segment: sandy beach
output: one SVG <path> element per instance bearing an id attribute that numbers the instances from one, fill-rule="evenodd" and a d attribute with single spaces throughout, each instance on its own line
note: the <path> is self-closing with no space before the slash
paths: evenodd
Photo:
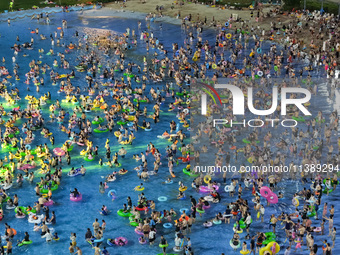
<path id="1" fill-rule="evenodd" d="M 262 5 L 260 10 L 251 10 L 248 8 L 243 8 L 242 10 L 228 9 L 224 9 L 207 5 L 191 3 L 186 2 L 182 5 L 176 4 L 176 1 L 168 1 L 148 0 L 144 3 L 139 0 L 132 0 L 125 3 L 115 2 L 105 4 L 102 10 L 106 13 L 111 13 L 107 11 L 113 10 L 124 13 L 128 12 L 132 12 L 142 16 L 141 14 L 162 14 L 163 18 L 161 19 L 164 21 L 173 22 L 180 24 L 182 19 L 191 15 L 191 21 L 193 22 L 206 20 L 206 26 L 211 27 L 221 27 L 236 14 L 239 18 L 239 22 L 232 22 L 232 29 L 244 27 L 241 30 L 249 31 L 253 28 L 259 31 L 263 29 L 267 31 L 271 28 L 271 23 L 275 22 L 278 27 L 285 25 L 287 26 L 291 22 L 297 23 L 301 21 L 304 22 L 306 16 L 286 12 L 279 15 L 278 6 L 268 5 Z M 303 29 L 300 31 L 301 37 L 299 38 L 301 46 L 305 46 L 308 50 L 312 39 L 312 36 L 307 29 Z M 277 34 L 273 33 L 272 35 L 266 34 L 265 39 L 269 39 L 277 42 L 282 43 L 285 38 L 284 33 Z M 314 45 L 322 45 L 322 41 L 318 40 L 318 38 L 314 38 Z M 161 6 L 163 7 L 161 11 L 156 11 L 156 6 Z M 90 13 L 85 14 L 86 16 L 91 17 L 91 10 Z M 168 16 L 172 19 L 167 19 Z M 179 20 L 177 22 L 173 19 Z M 266 15 L 270 13 L 272 15 Z M 177 17 L 179 13 L 181 15 Z"/>
<path id="2" fill-rule="evenodd" d="M 106 9 L 107 8 L 118 10 L 125 10 L 144 13 L 156 13 L 156 6 L 163 6 L 162 14 L 176 19 L 179 12 L 180 14 L 179 20 L 191 14 L 192 16 L 192 21 L 197 21 L 197 16 L 201 20 L 207 19 L 207 26 L 214 20 L 218 23 L 216 25 L 223 24 L 231 18 L 233 14 L 237 14 L 239 18 L 243 19 L 245 22 L 254 23 L 257 12 L 258 11 L 254 10 L 254 18 L 251 18 L 251 10 L 247 9 L 242 10 L 228 9 L 223 9 L 202 4 L 198 4 L 185 2 L 183 5 L 176 4 L 175 5 L 176 1 L 165 1 L 149 0 L 144 3 L 138 0 L 131 1 L 127 1 L 124 8 L 121 3 L 111 3 L 105 4 Z M 268 24 L 267 20 L 262 20 L 264 21 L 257 23 L 261 26 L 268 29 Z M 276 7 L 269 6 L 262 9 L 262 13 L 268 12 Z"/>

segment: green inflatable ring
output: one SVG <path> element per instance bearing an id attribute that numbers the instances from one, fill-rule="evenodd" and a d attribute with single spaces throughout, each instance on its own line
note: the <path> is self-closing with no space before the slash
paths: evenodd
<path id="1" fill-rule="evenodd" d="M 183 173 L 189 176 L 194 177 L 198 177 L 199 175 L 200 174 L 196 174 L 192 173 L 185 168 L 183 168 Z"/>
<path id="2" fill-rule="evenodd" d="M 95 130 L 94 128 L 94 132 L 97 133 L 102 133 L 107 132 L 110 130 L 106 128 L 105 130 L 100 130 L 96 128 Z"/>
<path id="3" fill-rule="evenodd" d="M 315 119 L 316 122 L 320 122 L 320 120 L 316 118 Z M 324 123 L 325 121 L 325 119 L 323 119 L 322 118 L 321 123 Z"/>
<path id="4" fill-rule="evenodd" d="M 129 122 L 127 121 L 123 122 L 125 121 L 118 121 L 117 124 L 120 125 L 125 125 Z"/>
<path id="5" fill-rule="evenodd" d="M 17 207 L 16 207 L 14 211 L 15 211 L 16 214 L 17 212 L 17 208 L 20 208 L 23 213 L 27 215 L 28 215 L 29 212 L 36 213 L 36 211 L 33 207 L 31 211 L 27 211 L 26 209 L 28 208 L 23 206 L 19 206 Z"/>
<path id="6" fill-rule="evenodd" d="M 85 159 L 84 160 L 89 162 L 94 160 L 96 158 L 94 157 L 91 159 L 87 158 L 89 157 L 87 156 L 83 158 Z"/>
<path id="7" fill-rule="evenodd" d="M 130 221 L 130 225 L 136 227 L 140 224 L 139 223 L 132 221 Z"/>
<path id="8" fill-rule="evenodd" d="M 28 240 L 30 241 L 24 241 L 18 244 L 19 248 L 20 247 L 24 245 L 27 245 L 32 244 L 32 240 Z"/>
<path id="9" fill-rule="evenodd" d="M 314 217 L 316 215 L 316 211 L 314 209 L 312 212 L 308 212 L 307 215 L 307 217 Z"/>
<path id="10" fill-rule="evenodd" d="M 165 245 L 159 244 L 159 247 L 162 248 L 168 247 L 168 244 L 163 244 Z"/>
<path id="11" fill-rule="evenodd" d="M 51 188 L 51 191 L 54 191 L 58 189 L 58 185 L 57 184 L 53 184 Z M 48 189 L 42 189 L 40 190 L 42 194 L 47 194 L 48 193 Z"/>
<path id="12" fill-rule="evenodd" d="M 132 100 L 135 102 L 140 102 L 144 103 L 147 102 L 145 99 L 139 100 L 136 98 Z"/>
<path id="13" fill-rule="evenodd" d="M 326 187 L 323 191 L 324 194 L 327 194 L 327 190 L 330 194 L 333 190 L 334 189 L 329 189 Z"/>
<path id="14" fill-rule="evenodd" d="M 203 210 L 197 209 L 195 210 L 199 213 L 204 213 L 206 212 L 202 209 Z"/>
<path id="15" fill-rule="evenodd" d="M 302 117 L 297 117 L 293 116 L 292 119 L 297 121 L 300 122 L 305 122 L 305 119 Z"/>
<path id="16" fill-rule="evenodd" d="M 93 119 L 92 124 L 100 124 L 105 121 L 104 120 L 103 118 L 99 118 L 98 121 L 94 121 Z"/>
<path id="17" fill-rule="evenodd" d="M 132 212 L 131 214 L 129 209 L 128 211 L 124 213 L 123 210 L 124 209 L 121 209 L 117 211 L 117 214 L 122 217 L 128 217 L 133 216 Z"/>

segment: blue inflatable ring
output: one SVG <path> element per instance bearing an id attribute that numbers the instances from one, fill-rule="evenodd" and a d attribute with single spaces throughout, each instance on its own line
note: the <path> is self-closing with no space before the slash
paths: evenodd
<path id="1" fill-rule="evenodd" d="M 163 226 L 164 228 L 168 228 L 167 229 L 172 227 L 173 226 L 172 223 L 164 223 Z"/>
<path id="2" fill-rule="evenodd" d="M 160 196 L 158 199 L 158 201 L 162 202 L 167 201 L 167 197 L 163 196 Z"/>
<path id="3" fill-rule="evenodd" d="M 262 51 L 261 47 L 260 49 L 259 47 L 257 50 L 257 53 L 261 53 Z"/>
<path id="4" fill-rule="evenodd" d="M 227 28 L 229 26 L 229 22 L 226 22 L 225 25 Z"/>
<path id="5" fill-rule="evenodd" d="M 116 191 L 112 189 L 112 191 L 111 189 L 108 193 L 108 197 L 111 198 L 114 196 L 116 196 L 117 191 L 116 193 Z M 113 193 L 113 195 L 110 194 Z"/>
<path id="6" fill-rule="evenodd" d="M 186 214 L 187 213 L 189 212 L 189 209 L 185 208 L 181 208 L 180 211 L 181 214 L 184 210 Z"/>

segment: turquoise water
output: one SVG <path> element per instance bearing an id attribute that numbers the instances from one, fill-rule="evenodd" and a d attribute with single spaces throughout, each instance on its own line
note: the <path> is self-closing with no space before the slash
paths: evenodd
<path id="1" fill-rule="evenodd" d="M 174 246 L 174 229 L 165 229 L 161 225 L 157 226 L 157 236 L 156 243 L 153 247 L 138 244 L 138 236 L 129 224 L 128 219 L 117 216 L 116 212 L 126 201 L 126 197 L 130 196 L 135 205 L 139 192 L 132 191 L 134 187 L 141 184 L 133 168 L 139 165 L 131 156 L 146 150 L 146 144 L 152 142 L 163 156 L 162 163 L 158 176 L 151 176 L 150 181 L 144 183 L 145 188 L 144 192 L 147 198 L 156 201 L 156 210 L 160 210 L 173 208 L 177 211 L 182 207 L 190 208 L 189 195 L 193 195 L 197 200 L 202 195 L 189 188 L 186 200 L 177 200 L 178 188 L 177 181 L 182 180 L 186 186 L 191 186 L 192 179 L 182 173 L 183 163 L 174 168 L 177 177 L 172 185 L 161 184 L 168 176 L 167 161 L 164 155 L 166 146 L 171 144 L 164 140 L 155 138 L 169 128 L 169 121 L 173 119 L 177 120 L 176 113 L 167 111 L 170 98 L 166 98 L 165 102 L 161 105 L 162 114 L 156 127 L 152 122 L 153 132 L 146 132 L 139 130 L 132 146 L 124 146 L 128 152 L 126 159 L 120 161 L 123 167 L 129 170 L 128 174 L 119 176 L 116 181 L 108 184 L 110 189 L 117 190 L 117 198 L 113 203 L 107 195 L 98 193 L 99 182 L 104 181 L 103 177 L 117 169 L 98 165 L 99 158 L 105 158 L 104 143 L 109 136 L 112 154 L 117 151 L 121 146 L 110 133 L 94 134 L 90 137 L 94 145 L 99 147 L 99 155 L 94 162 L 85 162 L 79 153 L 83 148 L 76 146 L 71 153 L 72 159 L 72 165 L 76 168 L 83 164 L 87 169 L 86 176 L 70 178 L 65 173 L 70 170 L 64 159 L 62 167 L 65 174 L 58 190 L 53 193 L 55 204 L 50 207 L 50 211 L 56 211 L 57 223 L 53 228 L 59 233 L 60 241 L 48 244 L 40 237 L 40 232 L 33 232 L 33 224 L 28 223 L 26 219 L 16 219 L 13 211 L 4 209 L 5 217 L 0 224 L 7 223 L 18 231 L 17 239 L 23 238 L 24 232 L 28 231 L 33 241 L 32 245 L 14 248 L 14 254 L 69 254 L 68 250 L 70 233 L 77 232 L 77 242 L 84 254 L 92 254 L 91 246 L 85 242 L 84 237 L 87 227 L 92 228 L 92 224 L 95 218 L 104 219 L 107 223 L 104 239 L 125 236 L 129 241 L 128 245 L 123 247 L 108 247 L 111 254 L 155 254 L 160 252 L 158 245 L 159 238 L 162 233 L 169 243 L 169 252 Z M 46 85 L 40 87 L 39 95 L 35 90 L 35 85 L 29 84 L 30 92 L 26 92 L 25 73 L 29 71 L 28 63 L 33 59 L 39 60 L 38 49 L 43 48 L 47 53 L 50 48 L 49 35 L 54 33 L 61 24 L 61 19 L 67 19 L 69 25 L 65 30 L 64 43 L 76 42 L 75 31 L 82 35 L 87 31 L 94 29 L 102 29 L 119 33 L 124 33 L 127 27 L 138 30 L 137 19 L 111 18 L 82 18 L 76 13 L 59 13 L 51 16 L 51 24 L 47 25 L 42 22 L 32 21 L 28 18 L 12 22 L 9 28 L 6 23 L 0 23 L 1 41 L 0 56 L 4 56 L 7 60 L 4 64 L 12 74 L 13 65 L 11 61 L 12 53 L 10 49 L 19 34 L 21 43 L 28 42 L 34 37 L 34 49 L 21 51 L 17 60 L 20 66 L 19 73 L 21 81 L 11 81 L 14 87 L 19 87 L 21 99 L 19 105 L 24 106 L 26 102 L 23 97 L 28 93 L 37 97 L 49 91 L 52 95 L 52 101 L 64 98 L 64 94 L 57 94 L 58 87 L 45 86 L 52 83 L 48 75 L 44 76 Z M 232 236 L 231 226 L 221 225 L 215 225 L 210 228 L 203 228 L 202 223 L 207 220 L 211 219 L 219 212 L 224 212 L 226 203 L 234 201 L 225 192 L 221 191 L 222 200 L 221 204 L 214 204 L 193 226 L 190 236 L 195 254 L 218 254 L 222 252 L 229 254 L 239 254 L 231 249 L 229 242 Z M 184 32 L 176 25 L 163 23 L 163 29 L 159 28 L 159 23 L 150 23 L 150 29 L 170 53 L 172 52 L 171 43 L 175 41 L 182 45 L 186 37 Z M 294 211 L 290 198 L 295 192 L 305 187 L 298 182 L 279 183 L 279 190 L 285 193 L 285 198 L 278 205 L 266 207 L 266 215 L 283 211 Z M 37 200 L 34 190 L 34 185 L 25 181 L 21 189 L 15 184 L 9 191 L 10 196 L 17 194 L 19 198 L 19 204 L 23 206 L 32 205 Z M 49 114 L 47 105 L 42 107 L 46 125 L 55 136 L 55 147 L 60 147 L 67 139 L 67 135 L 59 131 L 55 123 L 47 123 Z M 142 43 L 140 48 L 127 51 L 127 61 L 133 61 L 141 64 L 142 58 L 146 54 L 145 47 Z M 70 202 L 69 197 L 69 190 L 75 187 L 83 194 L 83 200 L 78 203 Z M 85 73 L 76 72 L 76 78 L 72 80 L 72 85 L 82 87 L 84 83 Z M 258 231 L 269 232 L 268 225 L 254 222 L 251 228 L 251 233 Z M 77 65 L 76 57 L 81 53 L 72 51 L 65 56 L 72 66 Z M 32 145 L 46 143 L 52 148 L 48 140 L 37 131 L 35 140 Z M 340 212 L 337 204 L 335 193 L 321 201 L 336 204 L 336 212 Z M 214 41 L 215 30 L 205 30 L 202 37 Z M 39 28 L 40 34 L 47 35 L 47 41 L 40 40 L 38 36 L 30 33 L 34 28 Z M 99 215 L 99 209 L 105 204 L 112 212 L 107 216 Z M 55 57 L 43 55 L 42 62 L 51 65 Z M 282 231 L 277 240 L 280 245 L 284 246 L 284 234 Z M 148 88 L 153 87 L 163 87 L 166 83 L 148 84 Z M 61 104 L 66 111 L 72 111 L 73 105 Z M 158 196 L 164 196 L 168 198 L 167 202 L 158 202 Z M 320 244 L 325 237 L 315 236 L 315 242 Z M 63 52 L 65 48 L 54 46 L 54 52 Z M 248 191 L 243 198 L 250 201 L 252 197 Z M 89 114 L 90 119 L 99 114 L 99 110 Z M 60 75 L 71 71 L 57 68 Z M 209 161 L 209 156 L 202 156 L 201 161 Z M 142 20 L 142 30 L 147 29 L 145 21 Z M 148 110 L 151 113 L 153 104 L 147 104 Z M 148 159 L 149 165 L 153 158 L 149 154 Z M 333 253 L 339 252 L 340 248 L 334 248 Z M 263 49 L 268 49 L 270 44 L 266 44 Z M 16 123 L 21 125 L 25 120 L 21 120 Z M 114 100 L 107 100 L 108 104 L 112 104 Z M 189 138 L 190 133 L 183 129 Z M 150 49 L 149 56 L 155 51 Z M 188 137 L 183 143 L 190 142 Z M 309 254 L 305 251 L 298 254 Z M 338 227 L 338 221 L 333 225 Z M 101 55 L 102 59 L 106 61 L 105 57 Z M 23 57 L 26 52 L 29 56 Z M 10 108 L 5 105 L 6 111 Z M 324 103 L 325 110 L 328 105 Z M 37 176 L 34 181 L 39 181 Z M 301 62 L 299 66 L 305 65 Z"/>

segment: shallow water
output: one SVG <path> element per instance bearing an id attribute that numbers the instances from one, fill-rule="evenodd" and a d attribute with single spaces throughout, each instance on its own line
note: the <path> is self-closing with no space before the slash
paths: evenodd
<path id="1" fill-rule="evenodd" d="M 158 245 L 159 235 L 164 234 L 169 244 L 169 251 L 174 245 L 174 229 L 165 229 L 161 226 L 157 226 L 157 235 L 156 244 L 152 247 L 138 244 L 138 236 L 129 224 L 128 219 L 117 216 L 116 212 L 126 201 L 126 196 L 131 196 L 132 201 L 136 201 L 139 193 L 132 190 L 140 181 L 133 170 L 139 163 L 132 159 L 132 155 L 146 150 L 146 144 L 151 140 L 163 155 L 165 147 L 170 144 L 165 140 L 155 138 L 169 128 L 169 121 L 176 118 L 174 112 L 167 112 L 167 105 L 171 100 L 167 98 L 165 103 L 161 107 L 164 114 L 160 117 L 161 122 L 154 126 L 153 132 L 145 132 L 141 129 L 137 134 L 132 146 L 125 146 L 128 152 L 127 157 L 124 161 L 120 160 L 123 167 L 129 170 L 128 174 L 119 176 L 115 182 L 108 184 L 110 189 L 117 190 L 117 198 L 113 203 L 107 195 L 98 193 L 98 186 L 105 176 L 118 168 L 101 167 L 97 164 L 98 158 L 92 162 L 85 162 L 79 153 L 83 148 L 76 146 L 71 153 L 72 157 L 72 166 L 78 167 L 84 164 L 88 171 L 85 176 L 72 178 L 64 176 L 60 187 L 53 195 L 53 200 L 57 203 L 50 207 L 50 212 L 55 210 L 57 219 L 57 225 L 53 226 L 60 236 L 60 241 L 46 244 L 44 239 L 40 239 L 40 233 L 33 232 L 33 224 L 28 223 L 26 219 L 16 219 L 13 211 L 5 210 L 5 217 L 0 224 L 8 223 L 19 232 L 16 238 L 21 239 L 25 231 L 29 231 L 33 244 L 28 246 L 14 248 L 14 254 L 68 254 L 69 238 L 71 232 L 77 233 L 77 243 L 83 250 L 83 254 L 93 254 L 90 245 L 83 240 L 87 227 L 91 227 L 95 218 L 107 220 L 107 227 L 104 235 L 105 239 L 121 236 L 125 237 L 130 241 L 126 247 L 109 247 L 110 254 L 155 254 L 160 252 Z M 25 18 L 19 21 L 13 21 L 9 28 L 6 23 L 0 23 L 1 41 L 0 56 L 6 56 L 6 65 L 11 74 L 13 66 L 11 61 L 12 53 L 10 47 L 15 41 L 16 35 L 20 35 L 20 43 L 30 41 L 31 36 L 30 31 L 38 27 L 41 34 L 45 34 L 48 39 L 43 41 L 33 34 L 35 42 L 33 50 L 20 52 L 17 60 L 20 66 L 19 72 L 21 80 L 13 82 L 20 89 L 22 98 L 26 95 L 26 87 L 24 74 L 29 71 L 28 64 L 31 59 L 39 59 L 38 49 L 43 48 L 47 53 L 50 48 L 49 34 L 54 32 L 60 24 L 62 19 L 67 19 L 68 24 L 63 41 L 67 44 L 78 40 L 73 36 L 76 30 L 82 35 L 87 28 L 96 29 L 103 29 L 120 33 L 125 32 L 126 27 L 137 30 L 137 19 L 113 18 L 85 18 L 75 13 L 58 13 L 50 16 L 51 26 Z M 192 227 L 191 239 L 195 254 L 218 254 L 222 252 L 229 254 L 238 254 L 239 252 L 233 252 L 228 243 L 232 236 L 231 226 L 221 225 L 215 225 L 209 229 L 203 228 L 202 223 L 207 220 L 213 218 L 217 213 L 225 211 L 225 204 L 234 201 L 225 192 L 221 191 L 222 203 L 213 205 Z M 148 199 L 155 200 L 157 210 L 174 208 L 177 212 L 181 208 L 190 206 L 190 200 L 177 200 L 176 196 L 178 192 L 177 179 L 173 185 L 160 184 L 168 177 L 167 162 L 163 157 L 163 164 L 157 177 L 152 176 L 148 182 L 144 183 L 145 188 L 144 192 Z M 162 23 L 163 29 L 159 29 L 159 22 L 150 23 L 150 28 L 161 42 L 165 44 L 165 48 L 171 52 L 171 43 L 176 41 L 183 45 L 185 37 L 179 26 L 174 24 Z M 280 191 L 284 192 L 286 198 L 274 206 L 266 207 L 266 215 L 294 210 L 290 198 L 294 192 L 303 188 L 300 182 L 288 182 L 279 184 Z M 32 205 L 36 199 L 33 185 L 25 182 L 20 189 L 15 185 L 9 192 L 12 197 L 16 193 L 19 197 L 19 202 L 21 206 Z M 99 134 L 93 133 L 92 138 L 93 144 L 100 147 L 99 154 L 104 160 L 105 154 L 104 145 L 109 133 Z M 315 101 L 320 109 L 325 110 L 326 116 L 331 112 L 329 104 L 323 100 L 327 95 L 327 88 L 325 84 L 320 86 L 320 98 Z M 59 131 L 55 123 L 46 125 L 55 136 L 55 147 L 60 147 L 67 138 L 66 134 Z M 141 64 L 142 56 L 146 54 L 144 44 L 140 48 L 132 50 L 127 54 L 128 60 Z M 69 197 L 69 190 L 75 187 L 83 193 L 83 200 L 78 203 L 70 202 Z M 57 94 L 58 87 L 45 86 L 40 87 L 40 95 L 50 90 L 52 96 L 52 100 L 65 98 L 63 94 Z M 182 173 L 183 163 L 175 168 L 175 173 L 189 187 L 193 179 Z M 254 221 L 251 230 L 251 235 L 257 231 L 270 231 L 267 224 L 263 224 Z M 76 72 L 76 78 L 72 80 L 73 85 L 81 87 L 84 82 L 85 73 Z M 77 51 L 73 51 L 65 56 L 72 66 L 76 65 Z M 108 216 L 101 216 L 98 211 L 104 203 L 113 212 Z M 334 193 L 327 198 L 323 198 L 323 202 L 334 203 L 338 213 L 340 207 L 336 202 L 336 197 Z M 36 131 L 36 137 L 32 145 L 44 143 L 51 144 Z M 111 151 L 115 152 L 121 147 L 110 134 Z M 214 39 L 215 30 L 204 30 L 203 38 Z M 44 55 L 41 60 L 51 65 L 54 57 Z M 185 195 L 192 195 L 196 198 L 202 195 L 189 188 Z M 280 232 L 277 241 L 284 246 L 284 234 Z M 34 87 L 31 82 L 29 94 L 38 97 Z M 48 106 L 43 106 L 45 121 L 49 120 L 48 115 Z M 211 156 L 202 154 L 201 162 L 209 162 Z M 315 242 L 319 244 L 325 237 L 315 235 Z M 158 202 L 158 196 L 164 196 L 168 198 L 167 202 Z M 70 112 L 74 106 L 69 104 L 61 105 Z M 71 71 L 58 68 L 59 75 Z M 54 46 L 55 52 L 63 52 L 63 48 Z M 50 85 L 50 78 L 45 74 L 45 83 Z M 64 162 L 63 169 L 65 173 L 70 169 Z M 146 30 L 146 23 L 142 19 L 142 30 Z M 166 85 L 162 83 L 148 85 L 154 87 Z M 250 191 L 243 198 L 251 200 Z M 89 114 L 92 118 L 100 112 L 96 111 Z M 152 104 L 147 104 L 148 110 L 152 112 Z M 340 252 L 340 248 L 336 247 L 333 254 Z M 23 52 L 28 53 L 29 57 L 22 57 Z M 20 105 L 24 106 L 26 101 L 21 99 Z M 266 44 L 263 49 L 268 49 L 270 44 Z M 307 250 L 297 254 L 308 254 Z M 152 163 L 150 155 L 147 160 Z M 338 227 L 339 223 L 335 222 L 334 226 Z M 150 49 L 150 55 L 155 50 Z M 5 105 L 6 111 L 10 108 Z M 190 142 L 187 138 L 185 143 Z"/>

